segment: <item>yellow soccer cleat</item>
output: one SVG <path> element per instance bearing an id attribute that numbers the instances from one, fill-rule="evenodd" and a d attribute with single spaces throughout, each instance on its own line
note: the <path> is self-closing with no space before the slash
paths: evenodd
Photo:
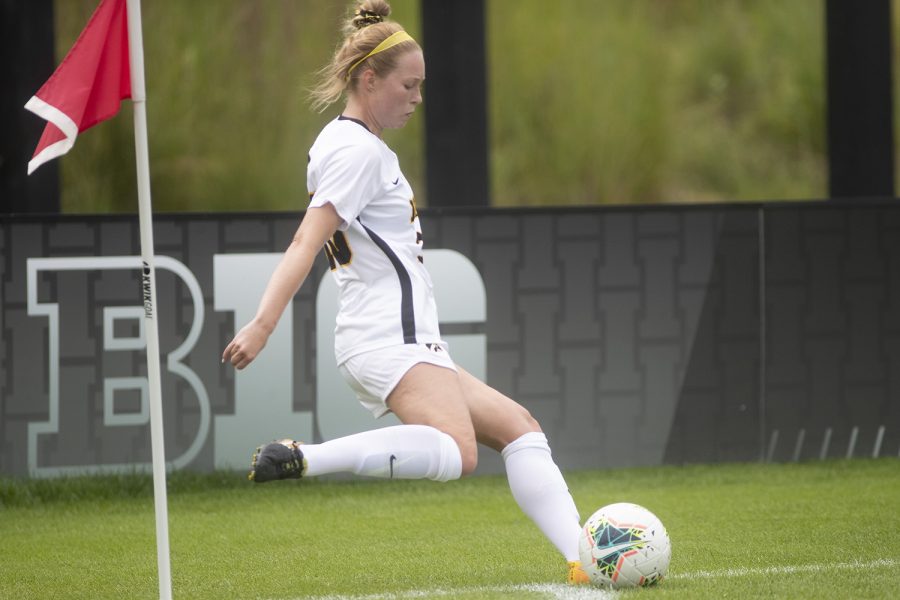
<path id="1" fill-rule="evenodd" d="M 568 563 L 568 568 L 567 583 L 570 585 L 581 585 L 590 584 L 590 580 L 586 572 L 582 569 L 580 561 L 572 561 Z"/>

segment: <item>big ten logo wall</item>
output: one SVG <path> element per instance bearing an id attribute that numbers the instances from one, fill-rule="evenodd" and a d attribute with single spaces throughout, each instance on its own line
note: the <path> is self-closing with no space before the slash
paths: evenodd
<path id="1" fill-rule="evenodd" d="M 758 324 L 752 263 L 757 249 L 756 210 L 656 211 L 481 212 L 425 215 L 426 262 L 435 284 L 442 329 L 455 360 L 531 410 L 550 437 L 558 463 L 568 468 L 660 464 L 672 449 L 681 457 L 685 447 L 716 461 L 724 444 L 735 447 L 727 457 L 752 458 L 757 450 L 758 413 L 753 388 L 743 385 L 756 367 Z M 297 215 L 218 216 L 158 219 L 155 227 L 166 446 L 168 460 L 177 468 L 243 467 L 253 446 L 278 436 L 317 441 L 392 422 L 389 417 L 376 422 L 360 408 L 334 366 L 332 340 L 336 301 L 326 262 L 319 260 L 262 354 L 251 367 L 239 373 L 218 363 L 223 347 L 255 311 L 263 288 L 297 224 Z M 4 335 L 0 449 L 0 471 L 46 475 L 70 471 L 131 469 L 149 461 L 150 450 L 139 262 L 136 256 L 137 227 L 124 219 L 88 219 L 0 227 L 11 252 L 2 265 Z M 481 473 L 503 469 L 501 460 L 485 452 L 478 463 Z"/>
<path id="2" fill-rule="evenodd" d="M 329 273 L 318 271 L 307 285 L 316 295 L 313 327 L 304 319 L 295 324 L 295 307 L 289 306 L 264 350 L 251 367 L 239 372 L 226 365 L 210 368 L 235 330 L 251 319 L 281 253 L 231 253 L 210 255 L 212 273 L 196 273 L 179 259 L 157 254 L 156 265 L 167 461 L 174 468 L 245 468 L 253 447 L 276 436 L 319 441 L 397 422 L 390 417 L 375 421 L 361 407 L 335 367 L 332 349 L 338 293 Z M 15 346 L 1 358 L 17 372 L 7 374 L 2 388 L 5 396 L 25 398 L 18 419 L 8 418 L 17 412 L 11 402 L 5 402 L 3 438 L 4 472 L 48 476 L 89 472 L 115 472 L 150 469 L 149 384 L 146 375 L 146 321 L 140 293 L 142 261 L 139 256 L 67 256 L 25 258 L 25 299 L 22 314 L 12 306 L 3 307 L 8 322 L 13 315 Z M 436 295 L 455 360 L 483 379 L 486 373 L 486 341 L 484 333 L 452 334 L 454 324 L 483 325 L 486 315 L 486 290 L 477 268 L 458 251 L 426 250 L 425 259 L 437 288 Z M 298 361 L 316 362 L 314 398 L 297 398 L 294 375 Z M 317 355 L 308 358 L 314 340 Z"/>
<path id="3" fill-rule="evenodd" d="M 538 418 L 563 469 L 675 463 L 897 455 L 900 438 L 900 301 L 900 208 L 867 203 L 847 205 L 690 207 L 544 210 L 480 210 L 424 213 L 425 260 L 435 283 L 442 328 L 455 360 L 522 404 Z M 334 365 L 332 338 L 336 301 L 326 259 L 319 259 L 259 360 L 241 373 L 219 363 L 224 346 L 255 311 L 268 277 L 297 227 L 297 214 L 158 217 L 155 225 L 166 457 L 177 468 L 245 467 L 249 449 L 276 436 L 319 441 L 392 421 L 374 421 L 357 403 Z M 132 469 L 150 461 L 145 345 L 137 223 L 124 216 L 0 220 L 0 286 L 0 473 L 50 475 L 85 469 Z M 480 455 L 479 472 L 500 471 L 503 462 L 488 451 Z"/>

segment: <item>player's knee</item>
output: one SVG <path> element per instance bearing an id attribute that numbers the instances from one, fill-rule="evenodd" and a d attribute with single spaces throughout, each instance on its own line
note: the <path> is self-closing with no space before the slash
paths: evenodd
<path id="1" fill-rule="evenodd" d="M 491 434 L 484 434 L 487 444 L 499 452 L 516 440 L 527 434 L 535 432 L 542 432 L 541 426 L 528 410 L 517 403 L 514 408 L 505 416 Z"/>
<path id="2" fill-rule="evenodd" d="M 540 424 L 525 407 L 518 405 L 517 410 L 517 417 L 521 424 L 522 433 L 535 432 L 542 431 Z"/>
<path id="3" fill-rule="evenodd" d="M 528 433 L 542 431 L 540 424 L 525 407 L 516 403 L 515 407 L 508 416 L 506 422 L 507 426 L 504 430 L 502 444 L 503 446 Z"/>

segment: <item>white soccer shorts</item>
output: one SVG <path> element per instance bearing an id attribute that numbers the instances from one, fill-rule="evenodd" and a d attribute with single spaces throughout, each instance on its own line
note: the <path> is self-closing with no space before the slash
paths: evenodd
<path id="1" fill-rule="evenodd" d="M 458 372 L 455 364 L 449 354 L 446 347 L 440 344 L 429 343 L 427 344 L 405 344 L 378 349 L 352 356 L 338 367 L 342 375 L 356 393 L 361 404 L 377 418 L 389 412 L 386 402 L 390 394 L 407 372 L 416 364 L 427 363 L 446 368 Z"/>

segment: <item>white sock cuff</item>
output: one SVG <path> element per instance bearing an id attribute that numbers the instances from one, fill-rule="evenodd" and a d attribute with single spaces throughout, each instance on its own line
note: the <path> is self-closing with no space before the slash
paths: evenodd
<path id="1" fill-rule="evenodd" d="M 505 461 L 513 454 L 521 450 L 533 448 L 544 450 L 549 453 L 551 452 L 546 435 L 542 432 L 529 432 L 524 434 L 503 448 L 501 455 Z"/>
<path id="2" fill-rule="evenodd" d="M 437 476 L 430 478 L 435 481 L 446 482 L 451 480 L 460 479 L 462 472 L 462 461 L 460 449 L 455 440 L 449 435 L 436 429 L 440 443 L 440 458 Z"/>

